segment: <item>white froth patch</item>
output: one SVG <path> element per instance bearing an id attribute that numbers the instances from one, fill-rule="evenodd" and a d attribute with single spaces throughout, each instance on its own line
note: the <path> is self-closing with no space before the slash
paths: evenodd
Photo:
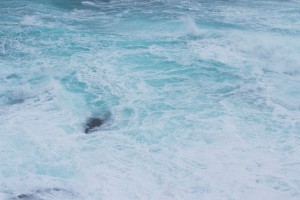
<path id="1" fill-rule="evenodd" d="M 81 4 L 83 5 L 90 6 L 94 6 L 97 5 L 93 2 L 89 1 L 82 1 Z"/>
<path id="2" fill-rule="evenodd" d="M 227 32 L 220 32 L 218 37 L 210 37 L 188 42 L 192 52 L 198 54 L 202 59 L 218 61 L 222 63 L 240 68 L 243 67 L 251 66 L 262 69 L 266 69 L 278 72 L 289 72 L 291 73 L 300 71 L 299 65 L 300 61 L 300 57 L 296 55 L 297 49 L 300 49 L 299 43 L 292 42 L 287 38 L 280 36 L 265 34 L 260 34 L 252 32 L 247 32 L 239 31 L 231 32 L 225 31 Z"/>
<path id="3" fill-rule="evenodd" d="M 1 91 L 12 91 L 12 97 L 28 99 L 23 103 L 0 107 L 0 179 L 0 199 L 33 192 L 40 188 L 58 187 L 74 192 L 74 196 L 62 193 L 41 196 L 42 199 L 73 200 L 118 199 L 170 199 L 255 200 L 259 199 L 298 200 L 300 195 L 299 125 L 299 76 L 296 72 L 300 62 L 298 54 L 299 43 L 294 40 L 296 36 L 283 35 L 257 31 L 212 28 L 208 30 L 203 27 L 195 14 L 178 20 L 178 16 L 187 11 L 181 8 L 196 7 L 188 10 L 212 12 L 206 19 L 211 20 L 227 9 L 224 14 L 232 12 L 225 1 L 220 7 L 206 9 L 206 4 L 178 1 L 163 2 L 168 4 L 167 12 L 160 12 L 165 4 L 159 4 L 156 8 L 163 17 L 160 21 L 160 15 L 153 16 L 148 2 L 131 5 L 131 1 L 116 1 L 103 5 L 103 12 L 78 5 L 80 9 L 53 12 L 54 7 L 44 7 L 57 21 L 55 26 L 72 24 L 72 31 L 58 29 L 54 39 L 46 34 L 43 39 L 29 35 L 11 39 L 11 43 L 17 46 L 16 50 L 28 53 L 16 61 L 12 58 L 8 63 L 18 62 L 19 71 L 12 65 L 4 64 L 9 70 L 1 75 L 20 74 L 23 82 L 31 80 L 36 76 L 44 80 L 33 83 L 27 89 L 10 80 L 2 80 Z M 112 126 L 89 135 L 83 133 L 84 121 L 94 113 L 104 111 L 95 103 L 103 101 L 112 115 Z M 23 24 L 40 31 L 41 16 L 25 16 Z M 225 19 L 229 20 L 245 13 L 238 10 Z M 47 54 L 42 53 L 46 47 L 53 47 Z M 82 4 L 90 5 L 92 1 L 83 1 Z M 22 43 L 23 39 L 34 43 Z M 172 13 L 175 6 L 176 14 Z M 150 11 L 139 12 L 146 9 Z"/>
<path id="4" fill-rule="evenodd" d="M 39 17 L 35 16 L 26 15 L 21 22 L 21 24 L 26 25 L 37 26 L 41 26 L 42 24 L 42 22 L 37 18 Z"/>
<path id="5" fill-rule="evenodd" d="M 192 17 L 188 16 L 184 17 L 181 18 L 181 19 L 184 25 L 183 28 L 184 35 L 185 34 L 193 36 L 200 36 L 204 34 L 205 32 L 198 27 L 195 21 Z"/>

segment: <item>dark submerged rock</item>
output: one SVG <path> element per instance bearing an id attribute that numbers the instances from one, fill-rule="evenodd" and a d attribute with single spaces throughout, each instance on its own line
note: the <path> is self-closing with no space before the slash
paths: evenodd
<path id="1" fill-rule="evenodd" d="M 94 131 L 104 123 L 104 119 L 102 119 L 98 117 L 92 117 L 88 119 L 85 125 L 85 133 L 88 134 L 89 134 Z"/>
<path id="2" fill-rule="evenodd" d="M 16 74 L 12 74 L 10 75 L 9 75 L 5 78 L 8 79 L 16 79 L 21 78 Z"/>
<path id="3" fill-rule="evenodd" d="M 36 196 L 32 194 L 21 194 L 17 196 L 18 197 L 14 199 L 16 200 L 42 200 Z"/>
<path id="4" fill-rule="evenodd" d="M 23 103 L 25 100 L 20 98 L 12 99 L 14 98 L 9 98 L 9 103 L 10 105 L 19 104 Z"/>
<path id="5" fill-rule="evenodd" d="M 33 198 L 33 195 L 26 194 L 25 194 L 18 195 L 18 198 L 21 199 L 28 199 Z"/>
<path id="6" fill-rule="evenodd" d="M 2 95 L 0 95 L 0 97 L 4 98 L 5 105 L 10 105 L 19 104 L 23 103 L 26 99 L 26 95 L 23 92 L 19 91 L 15 91 L 11 90 L 9 91 L 8 91 Z"/>
<path id="7" fill-rule="evenodd" d="M 29 193 L 27 193 L 21 194 L 11 198 L 11 200 L 44 200 L 46 196 L 48 196 L 50 195 L 54 197 L 57 195 L 67 195 L 67 197 L 75 197 L 74 193 L 71 191 L 61 188 L 53 187 L 55 188 L 47 188 L 35 190 Z"/>

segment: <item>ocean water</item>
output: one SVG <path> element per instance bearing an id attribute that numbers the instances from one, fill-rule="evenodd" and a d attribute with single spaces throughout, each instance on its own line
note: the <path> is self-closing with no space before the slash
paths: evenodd
<path id="1" fill-rule="evenodd" d="M 0 200 L 191 200 L 300 200 L 300 0 L 294 0 L 198 0 L 151 0 L 147 1 L 127 0 L 0 0 Z M 106 119 L 104 124 L 91 134 L 84 134 L 85 121 L 94 116 Z"/>

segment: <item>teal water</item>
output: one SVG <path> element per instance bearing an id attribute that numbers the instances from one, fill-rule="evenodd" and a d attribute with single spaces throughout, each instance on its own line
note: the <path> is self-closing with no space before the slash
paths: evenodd
<path id="1" fill-rule="evenodd" d="M 238 1 L 154 0 L 146 1 L 124 0 L 89 0 L 1 0 L 0 6 L 0 199 L 50 200 L 95 200 L 174 199 L 253 200 L 263 199 L 282 200 L 298 200 L 300 196 L 300 5 L 300 0 L 277 1 L 273 0 Z M 90 134 L 84 134 L 84 124 L 90 116 L 108 116 L 103 126 Z"/>

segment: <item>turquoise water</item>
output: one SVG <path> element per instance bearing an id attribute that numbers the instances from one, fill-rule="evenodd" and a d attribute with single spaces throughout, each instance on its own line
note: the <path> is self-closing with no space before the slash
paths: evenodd
<path id="1" fill-rule="evenodd" d="M 299 0 L 280 1 L 262 0 L 248 1 L 244 0 L 234 1 L 157 0 L 145 1 L 126 0 L 122 1 L 43 0 L 1 0 L 0 7 L 0 199 L 50 200 L 133 200 L 137 199 L 190 200 L 256 200 L 261 199 L 284 200 L 300 200 L 300 4 Z M 92 134 L 84 134 L 84 124 L 90 116 L 108 116 L 104 124 Z"/>

